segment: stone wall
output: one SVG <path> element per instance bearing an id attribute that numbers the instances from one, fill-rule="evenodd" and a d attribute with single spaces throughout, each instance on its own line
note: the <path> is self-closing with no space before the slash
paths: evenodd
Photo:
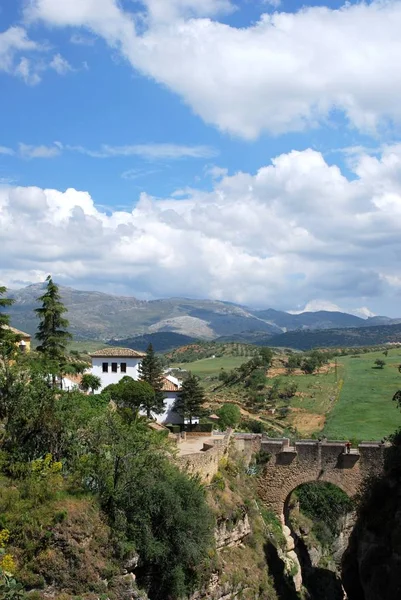
<path id="1" fill-rule="evenodd" d="M 233 436 L 233 441 L 238 454 L 242 457 L 246 466 L 249 465 L 255 453 L 257 453 L 261 448 L 262 434 L 257 434 L 235 433 Z"/>
<path id="2" fill-rule="evenodd" d="M 315 440 L 305 440 L 297 442 L 291 447 L 288 438 L 277 439 L 261 438 L 261 449 L 270 453 L 271 457 L 258 481 L 259 493 L 266 506 L 283 519 L 287 500 L 292 491 L 301 484 L 313 481 L 323 481 L 335 484 L 351 497 L 357 493 L 363 480 L 367 477 L 381 472 L 383 467 L 384 451 L 385 446 L 378 442 L 363 442 L 349 454 L 345 454 L 345 445 L 343 441 L 331 441 L 319 442 Z"/>
<path id="3" fill-rule="evenodd" d="M 231 430 L 223 438 L 212 440 L 208 443 L 204 443 L 201 451 L 181 456 L 176 459 L 179 467 L 190 474 L 198 474 L 200 477 L 203 483 L 210 483 L 213 477 L 217 472 L 219 468 L 219 462 L 222 457 L 228 453 L 228 448 L 231 437 Z"/>

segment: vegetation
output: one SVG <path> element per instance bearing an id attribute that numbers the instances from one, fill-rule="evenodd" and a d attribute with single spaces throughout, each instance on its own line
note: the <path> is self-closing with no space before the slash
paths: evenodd
<path id="1" fill-rule="evenodd" d="M 241 413 L 239 408 L 236 404 L 226 403 L 216 412 L 219 418 L 219 423 L 220 429 L 225 430 L 228 428 L 235 428 L 239 424 L 241 417 Z"/>
<path id="2" fill-rule="evenodd" d="M 0 309 L 8 307 L 13 304 L 13 300 L 7 297 L 3 297 L 7 290 L 5 286 L 0 286 Z M 8 314 L 0 312 L 0 335 L 4 335 L 5 330 L 4 326 L 8 326 L 10 319 Z"/>
<path id="3" fill-rule="evenodd" d="M 42 304 L 41 308 L 34 309 L 40 320 L 36 336 L 37 340 L 41 343 L 37 346 L 37 351 L 40 352 L 48 363 L 48 367 L 52 375 L 53 387 L 56 382 L 56 377 L 61 378 L 66 360 L 66 351 L 67 343 L 71 336 L 67 329 L 70 323 L 63 315 L 68 311 L 62 303 L 58 287 L 49 275 L 46 280 L 47 284 L 45 293 L 38 299 Z"/>
<path id="4" fill-rule="evenodd" d="M 394 349 L 389 351 L 387 359 L 387 367 L 383 369 L 372 369 L 372 363 L 381 355 L 380 351 L 357 355 L 352 355 L 341 358 L 343 383 L 338 401 L 334 404 L 327 418 L 323 433 L 330 439 L 379 440 L 391 434 L 396 426 L 401 426 L 401 416 L 388 399 L 394 395 L 400 385 L 400 375 L 398 368 L 401 361 L 401 354 L 399 349 Z"/>
<path id="5" fill-rule="evenodd" d="M 103 394 L 108 397 L 116 403 L 118 407 L 131 409 L 134 413 L 138 413 L 140 409 L 145 412 L 148 418 L 152 418 L 152 412 L 158 412 L 159 406 L 155 399 L 155 392 L 151 385 L 145 381 L 137 381 L 128 376 L 124 376 L 117 384 L 111 384 L 103 389 Z"/>
<path id="6" fill-rule="evenodd" d="M 87 392 L 91 391 L 93 393 L 98 390 L 101 386 L 101 380 L 98 376 L 94 375 L 91 373 L 85 373 L 84 375 L 83 373 L 81 380 L 80 387 L 82 391 Z"/>
<path id="7" fill-rule="evenodd" d="M 154 396 L 152 400 L 149 396 L 145 404 L 148 417 L 150 417 L 151 413 L 160 414 L 164 411 L 164 395 L 162 391 L 164 381 L 163 370 L 161 362 L 154 352 L 152 344 L 149 344 L 145 356 L 142 360 L 139 368 L 140 378 L 141 380 L 151 386 L 154 392 Z"/>
<path id="8" fill-rule="evenodd" d="M 49 361 L 63 361 L 66 336 L 57 334 L 65 331 L 64 308 L 49 277 L 50 296 L 45 296 L 40 329 L 42 351 L 23 356 L 15 344 L 0 342 L 0 413 L 2 424 L 0 443 L 0 597 L 8 600 L 24 598 L 25 592 L 34 589 L 35 600 L 41 599 L 50 585 L 65 600 L 77 596 L 100 597 L 107 591 L 107 597 L 115 600 L 125 597 L 124 584 L 117 576 L 124 564 L 135 564 L 138 583 L 148 591 L 151 600 L 178 599 L 188 594 L 206 576 L 209 557 L 213 549 L 213 533 L 214 519 L 207 505 L 205 490 L 196 478 L 190 478 L 175 467 L 171 459 L 175 451 L 165 433 L 150 430 L 146 417 L 139 417 L 137 408 L 148 405 L 145 397 L 154 399 L 154 389 L 145 381 L 127 381 L 101 394 L 88 395 L 78 391 L 66 392 L 49 384 Z M 98 382 L 85 378 L 84 388 L 93 389 Z M 118 400 L 113 408 L 108 401 L 113 394 Z M 49 316 L 52 310 L 55 317 L 53 325 Z"/>
<path id="9" fill-rule="evenodd" d="M 197 376 L 191 374 L 183 383 L 175 404 L 175 409 L 184 419 L 188 419 L 191 426 L 194 417 L 199 417 L 202 411 L 202 407 L 205 399 L 203 389 Z"/>
<path id="10" fill-rule="evenodd" d="M 295 490 L 295 495 L 299 503 L 299 507 L 302 512 L 313 520 L 313 526 L 316 536 L 322 544 L 328 544 L 339 532 L 341 516 L 342 518 L 353 509 L 353 502 L 341 489 L 336 486 L 329 483 L 314 482 L 301 485 Z"/>

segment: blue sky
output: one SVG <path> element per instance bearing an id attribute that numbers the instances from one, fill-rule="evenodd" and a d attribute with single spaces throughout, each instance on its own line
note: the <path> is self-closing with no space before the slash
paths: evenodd
<path id="1" fill-rule="evenodd" d="M 397 1 L 367 3 L 315 2 L 224 0 L 145 0 L 141 2 L 109 0 L 72 0 L 64 6 L 55 0 L 14 1 L 0 8 L 0 178 L 1 186 L 0 214 L 6 251 L 0 261 L 0 282 L 15 287 L 39 280 L 49 271 L 63 284 L 152 297 L 179 295 L 215 297 L 249 304 L 289 309 L 335 307 L 365 314 L 382 312 L 397 314 L 401 282 L 399 274 L 398 210 L 400 206 L 401 152 L 398 144 L 401 113 L 397 99 L 401 83 L 399 31 L 401 4 Z M 29 250 L 16 249 L 11 240 L 11 227 L 35 241 Z M 96 228 L 98 257 L 85 241 L 85 233 Z M 51 243 L 38 243 L 50 230 Z M 117 272 L 113 260 L 121 260 Z"/>

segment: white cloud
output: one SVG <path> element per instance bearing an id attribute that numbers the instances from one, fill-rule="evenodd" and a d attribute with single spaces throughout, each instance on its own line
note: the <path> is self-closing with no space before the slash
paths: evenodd
<path id="1" fill-rule="evenodd" d="M 91 150 L 81 146 L 65 146 L 68 150 L 82 153 L 95 158 L 103 158 L 121 156 L 139 156 L 143 158 L 151 160 L 164 159 L 170 159 L 172 160 L 184 158 L 209 158 L 217 155 L 216 149 L 206 146 L 193 146 L 164 143 L 149 143 L 143 144 L 117 146 L 112 146 L 104 143 L 99 150 Z"/>
<path id="2" fill-rule="evenodd" d="M 19 143 L 19 153 L 22 158 L 32 159 L 33 158 L 52 158 L 58 156 L 61 152 L 60 146 L 56 143 L 52 146 L 40 145 L 36 146 Z"/>
<path id="3" fill-rule="evenodd" d="M 26 83 L 34 85 L 40 81 L 40 77 L 32 68 L 31 61 L 24 56 L 17 58 L 23 52 L 35 52 L 43 50 L 43 46 L 32 40 L 28 36 L 26 31 L 21 27 L 13 26 L 0 34 L 0 70 L 4 71 L 22 78 Z"/>
<path id="4" fill-rule="evenodd" d="M 357 308 L 351 312 L 363 318 L 367 318 L 376 316 L 374 312 L 371 311 L 368 307 L 364 306 L 363 307 Z"/>
<path id="5" fill-rule="evenodd" d="M 14 150 L 8 147 L 2 146 L 0 146 L 0 155 L 12 155 L 14 154 Z"/>
<path id="6" fill-rule="evenodd" d="M 57 53 L 49 64 L 49 67 L 54 70 L 60 75 L 63 75 L 71 71 L 73 71 L 73 69 L 67 60 L 60 55 L 62 54 Z"/>
<path id="7" fill-rule="evenodd" d="M 333 110 L 342 110 L 352 125 L 363 131 L 374 132 L 389 120 L 401 123 L 401 106 L 397 99 L 401 93 L 401 71 L 398 66 L 398 58 L 401 54 L 401 0 L 375 0 L 369 3 L 347 3 L 340 9 L 317 6 L 301 8 L 297 13 L 278 12 L 263 15 L 259 22 L 246 28 L 236 28 L 209 18 L 231 7 L 229 2 L 186 0 L 146 0 L 145 31 L 137 14 L 124 11 L 116 0 L 71 0 L 62 4 L 57 0 L 32 0 L 28 16 L 32 19 L 41 19 L 51 25 L 85 27 L 104 38 L 111 47 L 119 49 L 134 67 L 177 93 L 206 121 L 223 130 L 248 138 L 254 138 L 264 131 L 275 133 L 304 129 L 328 121 Z"/>
<path id="8" fill-rule="evenodd" d="M 343 312 L 341 308 L 335 303 L 324 300 L 311 300 L 301 309 L 288 311 L 292 314 L 300 314 L 304 312 L 330 311 L 331 312 Z"/>
<path id="9" fill-rule="evenodd" d="M 121 174 L 121 178 L 128 180 L 134 180 L 154 174 L 160 172 L 160 169 L 153 169 L 149 170 L 141 169 L 129 169 L 125 171 Z"/>
<path id="10" fill-rule="evenodd" d="M 77 45 L 89 46 L 93 46 L 94 45 L 96 41 L 94 37 L 86 36 L 88 35 L 83 35 L 78 33 L 74 33 L 70 38 L 70 42 Z"/>
<path id="11" fill-rule="evenodd" d="M 262 3 L 266 5 L 272 6 L 274 8 L 278 8 L 281 4 L 281 0 L 262 0 Z"/>
<path id="12" fill-rule="evenodd" d="M 254 174 L 240 173 L 219 179 L 211 192 L 193 189 L 174 197 L 159 199 L 142 194 L 131 211 L 116 208 L 107 214 L 97 207 L 88 193 L 70 189 L 64 192 L 39 188 L 3 187 L 0 192 L 0 244 L 3 260 L 3 280 L 7 276 L 7 283 L 28 278 L 30 271 L 55 273 L 60 281 L 101 289 L 107 283 L 149 297 L 177 295 L 212 297 L 256 305 L 295 308 L 293 302 L 310 309 L 367 306 L 382 314 L 392 301 L 394 317 L 399 309 L 399 259 L 401 249 L 401 145 L 385 148 L 380 156 L 360 155 L 354 177 L 348 180 L 335 165 L 328 166 L 321 154 L 313 150 L 295 151 L 281 155 Z"/>

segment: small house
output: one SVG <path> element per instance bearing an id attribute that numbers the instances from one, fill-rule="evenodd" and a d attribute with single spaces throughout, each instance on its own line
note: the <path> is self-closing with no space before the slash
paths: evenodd
<path id="1" fill-rule="evenodd" d="M 129 376 L 135 380 L 139 380 L 139 366 L 145 353 L 128 348 L 116 347 L 109 347 L 94 352 L 90 354 L 92 361 L 91 373 L 99 377 L 102 385 L 97 392 L 101 392 L 103 388 L 111 384 L 116 384 L 125 376 Z"/>

